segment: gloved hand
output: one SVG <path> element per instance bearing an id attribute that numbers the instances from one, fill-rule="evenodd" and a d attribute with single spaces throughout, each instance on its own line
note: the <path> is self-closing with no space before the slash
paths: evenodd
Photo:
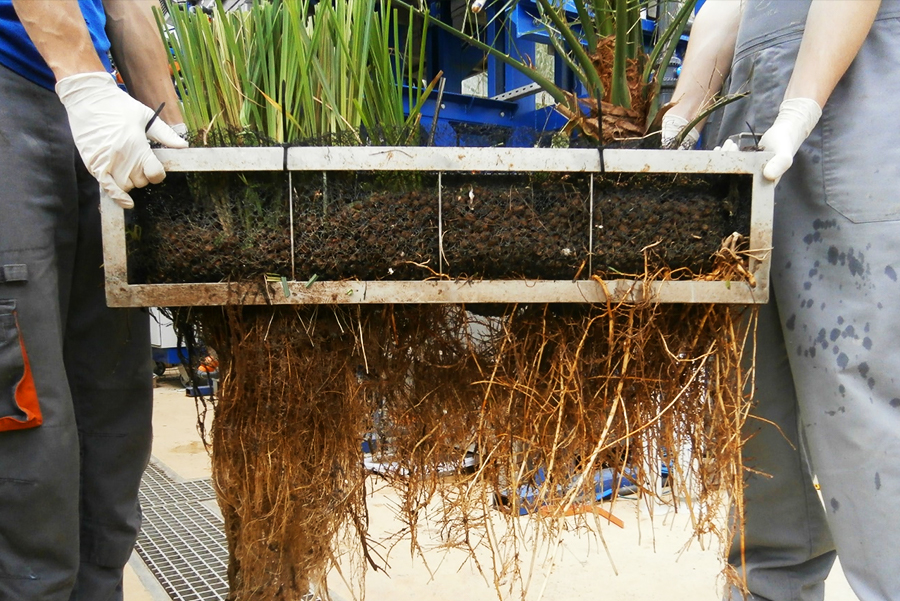
<path id="1" fill-rule="evenodd" d="M 661 124 L 661 148 L 673 148 L 676 138 L 688 124 L 688 120 L 681 116 L 673 114 L 669 111 L 663 116 Z M 690 131 L 686 133 L 677 149 L 686 150 L 693 149 L 699 140 L 700 134 L 694 126 Z"/>
<path id="2" fill-rule="evenodd" d="M 172 124 L 171 129 L 180 137 L 185 140 L 187 140 L 188 133 L 188 129 L 186 124 L 182 123 Z"/>
<path id="3" fill-rule="evenodd" d="M 763 170 L 763 176 L 772 181 L 777 181 L 793 163 L 793 157 L 814 128 L 822 113 L 822 109 L 814 100 L 807 98 L 792 98 L 782 102 L 780 106 L 778 116 L 773 124 L 760 139 L 759 148 L 776 153 L 774 157 L 767 162 Z"/>
<path id="4" fill-rule="evenodd" d="M 104 72 L 88 72 L 63 78 L 56 84 L 56 91 L 67 112 L 74 141 L 86 166 L 98 181 L 102 189 L 123 208 L 133 208 L 133 201 L 127 192 L 133 188 L 161 182 L 166 176 L 163 166 L 151 151 L 148 139 L 172 148 L 187 148 L 187 142 L 157 117 L 145 133 L 145 129 L 154 114 L 153 110 L 131 97 L 117 86 L 112 76 Z"/>
<path id="5" fill-rule="evenodd" d="M 727 152 L 736 152 L 740 150 L 740 148 L 736 142 L 730 138 L 725 140 L 721 146 L 716 146 L 713 150 L 719 150 Z"/>

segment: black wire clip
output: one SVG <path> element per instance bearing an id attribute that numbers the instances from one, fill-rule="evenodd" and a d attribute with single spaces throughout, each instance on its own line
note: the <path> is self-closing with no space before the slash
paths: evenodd
<path id="1" fill-rule="evenodd" d="M 149 131 L 150 128 L 154 122 L 158 117 L 164 108 L 166 103 L 162 102 L 152 115 L 147 123 L 145 127 L 145 133 Z"/>

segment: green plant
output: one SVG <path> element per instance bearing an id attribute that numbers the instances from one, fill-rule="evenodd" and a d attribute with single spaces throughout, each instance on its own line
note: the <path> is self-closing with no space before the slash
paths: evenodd
<path id="1" fill-rule="evenodd" d="M 228 12 L 218 3 L 211 17 L 199 11 L 172 9 L 170 30 L 160 14 L 156 15 L 161 34 L 171 50 L 170 63 L 188 127 L 202 135 L 210 132 L 249 133 L 279 143 L 328 137 L 358 144 L 360 127 L 384 137 L 383 143 L 408 144 L 417 134 L 421 108 L 436 82 L 421 88 L 422 68 L 414 69 L 413 64 L 424 65 L 425 38 L 408 29 L 402 37 L 392 0 L 337 0 L 315 4 L 308 0 L 256 1 L 249 10 Z M 403 40 L 402 47 L 395 46 L 395 40 Z M 404 111 L 404 88 L 408 107 Z"/>
<path id="2" fill-rule="evenodd" d="M 634 131 L 646 129 L 647 120 L 655 111 L 653 100 L 657 97 L 661 81 L 657 74 L 667 66 L 697 0 L 686 0 L 667 28 L 659 34 L 650 54 L 644 52 L 641 12 L 649 0 L 535 0 L 537 11 L 535 28 L 547 35 L 548 42 L 562 61 L 572 72 L 584 92 L 580 94 L 561 88 L 552 78 L 535 67 L 533 57 L 515 56 L 497 49 L 495 44 L 484 41 L 469 27 L 457 28 L 435 19 L 430 22 L 522 73 L 541 86 L 557 103 L 556 109 L 569 119 L 570 126 L 591 137 L 600 138 L 599 108 L 616 108 L 614 118 L 626 116 L 639 120 L 640 124 Z M 496 13 L 503 14 L 520 0 L 506 0 Z M 394 0 L 396 4 L 419 11 L 402 0 Z"/>

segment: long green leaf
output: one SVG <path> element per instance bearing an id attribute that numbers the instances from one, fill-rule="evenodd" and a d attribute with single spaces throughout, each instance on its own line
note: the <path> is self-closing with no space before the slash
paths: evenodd
<path id="1" fill-rule="evenodd" d="M 536 0 L 543 15 L 547 16 L 567 43 L 574 58 L 575 63 L 581 67 L 581 71 L 585 77 L 584 83 L 590 95 L 599 98 L 603 96 L 604 88 L 598 73 L 594 68 L 592 61 L 574 30 L 569 24 L 566 19 L 564 8 L 555 8 L 549 0 Z"/>
<path id="2" fill-rule="evenodd" d="M 577 12 L 582 28 L 585 41 L 591 52 L 595 52 L 601 35 L 598 29 L 598 23 L 591 16 L 588 11 L 584 0 L 572 0 Z M 595 16 L 598 13 L 596 5 L 593 12 Z"/>
<path id="3" fill-rule="evenodd" d="M 665 31 L 660 32 L 643 72 L 643 83 L 649 83 L 658 70 L 665 69 L 674 52 L 686 24 L 695 7 L 697 0 L 686 0 Z"/>
<path id="4" fill-rule="evenodd" d="M 610 98 L 613 105 L 631 108 L 630 93 L 627 80 L 626 67 L 628 44 L 629 25 L 628 20 L 629 13 L 627 0 L 616 0 L 616 33 L 611 83 Z"/>

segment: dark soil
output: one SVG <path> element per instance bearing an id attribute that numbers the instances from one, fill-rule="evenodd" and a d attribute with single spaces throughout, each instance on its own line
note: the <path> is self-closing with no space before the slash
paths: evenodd
<path id="1" fill-rule="evenodd" d="M 582 174 L 444 174 L 439 185 L 437 173 L 292 173 L 294 249 L 294 265 L 292 274 L 287 173 L 170 173 L 163 184 L 135 192 L 136 215 L 129 246 L 133 283 L 255 281 L 269 273 L 296 279 L 420 280 L 440 273 L 453 278 L 516 278 L 569 279 L 619 273 L 644 274 L 646 247 L 650 270 L 686 268 L 693 275 L 709 270 L 723 239 L 735 231 L 749 234 L 749 180 L 735 176 L 614 175 L 594 178 L 593 220 L 591 216 L 590 176 Z"/>

